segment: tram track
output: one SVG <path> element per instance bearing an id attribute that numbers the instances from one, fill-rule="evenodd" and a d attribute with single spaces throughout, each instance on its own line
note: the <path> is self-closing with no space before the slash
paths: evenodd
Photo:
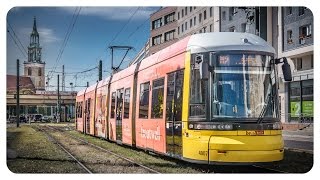
<path id="1" fill-rule="evenodd" d="M 189 165 L 184 164 L 183 166 L 187 166 L 196 169 L 200 172 L 205 173 L 274 173 L 278 174 L 287 173 L 287 172 L 282 171 L 265 167 L 264 166 L 259 164 L 257 165 L 203 165 L 199 165 L 190 163 Z M 90 146 L 93 148 L 97 149 L 99 153 L 103 152 L 114 155 L 118 158 L 122 159 L 131 163 L 135 166 L 137 166 L 145 169 L 150 173 L 161 173 L 157 171 L 142 164 L 127 158 L 121 155 L 104 148 L 91 143 L 86 140 L 82 139 L 71 134 L 66 132 L 67 131 L 73 130 L 72 127 L 63 127 L 44 125 L 43 127 L 52 131 L 53 132 L 58 132 L 62 134 L 66 137 L 67 136 L 77 141 L 71 142 L 68 144 L 71 146 L 75 145 L 82 146 Z M 90 162 L 92 163 L 87 162 L 86 164 L 92 165 L 98 163 Z M 181 165 L 183 164 L 177 163 Z"/>
<path id="2" fill-rule="evenodd" d="M 44 125 L 46 126 L 41 126 L 41 130 L 53 141 L 71 157 L 83 168 L 88 169 L 87 173 L 161 173 L 153 169 L 144 165 L 134 161 L 128 158 L 104 148 L 96 145 L 67 133 L 60 128 Z M 84 157 L 81 156 L 89 156 L 92 158 Z M 39 126 L 36 128 L 40 128 Z"/>

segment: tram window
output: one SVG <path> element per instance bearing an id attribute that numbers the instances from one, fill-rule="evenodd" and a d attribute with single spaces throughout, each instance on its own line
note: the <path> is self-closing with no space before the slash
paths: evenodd
<path id="1" fill-rule="evenodd" d="M 124 118 L 129 118 L 129 114 L 130 102 L 130 88 L 126 88 L 128 89 L 125 89 L 124 102 Z"/>
<path id="2" fill-rule="evenodd" d="M 80 107 L 79 108 L 80 110 L 79 113 L 80 111 L 79 118 L 82 118 L 82 111 L 83 105 L 83 101 L 80 102 Z"/>
<path id="3" fill-rule="evenodd" d="M 140 95 L 139 112 L 139 118 L 143 118 L 147 119 L 148 117 L 148 113 L 149 97 L 149 92 L 150 82 L 146 82 L 148 83 L 144 83 L 140 84 Z"/>
<path id="4" fill-rule="evenodd" d="M 116 112 L 117 120 L 122 119 L 123 102 L 123 89 L 119 89 L 118 91 L 117 89 L 117 97 L 116 108 Z"/>
<path id="5" fill-rule="evenodd" d="M 83 101 L 81 101 L 80 114 L 80 118 L 82 118 L 83 112 Z"/>
<path id="6" fill-rule="evenodd" d="M 91 106 L 91 99 L 90 97 L 87 101 L 87 109 L 86 110 L 87 114 L 87 118 L 90 118 L 90 112 L 91 108 L 90 110 Z"/>
<path id="7" fill-rule="evenodd" d="M 89 98 L 88 101 L 88 107 L 87 105 L 88 109 L 87 110 L 88 114 L 90 114 L 91 108 L 91 98 Z"/>
<path id="8" fill-rule="evenodd" d="M 156 118 L 162 118 L 163 116 L 163 108 L 164 90 L 164 78 L 161 78 L 153 81 L 152 94 L 152 105 L 151 118 L 155 119 Z"/>
<path id="9" fill-rule="evenodd" d="M 77 102 L 77 106 L 76 113 L 77 118 L 80 118 L 80 113 L 81 109 L 80 108 L 81 102 Z"/>
<path id="10" fill-rule="evenodd" d="M 167 89 L 166 108 L 166 120 L 169 121 L 181 121 L 182 113 L 182 107 L 183 101 L 182 103 L 183 91 L 183 83 L 184 71 L 182 70 L 178 70 L 180 71 L 173 72 L 169 74 L 168 73 L 167 85 Z"/>
<path id="11" fill-rule="evenodd" d="M 112 92 L 111 107 L 110 118 L 114 118 L 115 116 L 115 104 L 116 92 Z"/>
<path id="12" fill-rule="evenodd" d="M 191 67 L 191 76 L 190 95 L 190 106 L 189 111 L 190 117 L 199 117 L 204 118 L 205 116 L 206 109 L 205 107 L 206 91 L 206 87 L 205 85 L 206 81 L 202 81 L 200 78 L 199 64 L 197 63 L 195 63 L 195 58 L 192 58 Z"/>

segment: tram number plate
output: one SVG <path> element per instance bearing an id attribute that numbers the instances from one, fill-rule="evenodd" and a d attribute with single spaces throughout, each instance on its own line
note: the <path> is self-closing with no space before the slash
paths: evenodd
<path id="1" fill-rule="evenodd" d="M 208 155 L 208 151 L 199 151 L 199 155 L 206 156 Z"/>
<path id="2" fill-rule="evenodd" d="M 252 136 L 259 135 L 264 135 L 264 131 L 262 130 L 259 130 L 255 131 L 246 131 L 246 135 Z"/>

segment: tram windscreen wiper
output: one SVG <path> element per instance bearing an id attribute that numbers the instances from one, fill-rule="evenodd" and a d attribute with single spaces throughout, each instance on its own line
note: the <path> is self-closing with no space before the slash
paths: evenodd
<path id="1" fill-rule="evenodd" d="M 267 110 L 270 104 L 270 101 L 271 93 L 268 93 L 268 94 L 263 107 L 260 114 L 259 115 L 257 123 L 259 124 L 260 122 L 261 124 L 265 116 Z"/>

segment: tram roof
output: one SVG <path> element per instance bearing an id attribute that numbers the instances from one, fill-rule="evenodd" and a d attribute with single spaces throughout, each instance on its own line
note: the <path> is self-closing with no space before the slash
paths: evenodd
<path id="1" fill-rule="evenodd" d="M 274 48 L 263 39 L 255 35 L 250 33 L 228 32 L 211 32 L 213 33 L 208 33 L 196 34 L 192 35 L 188 43 L 187 50 L 189 50 L 193 53 L 198 53 L 212 51 L 229 51 L 234 50 L 255 51 L 266 52 L 270 53 L 275 54 Z"/>
<path id="2" fill-rule="evenodd" d="M 83 89 L 79 91 L 78 90 L 77 96 L 80 96 L 84 94 L 87 88 L 85 88 Z"/>

